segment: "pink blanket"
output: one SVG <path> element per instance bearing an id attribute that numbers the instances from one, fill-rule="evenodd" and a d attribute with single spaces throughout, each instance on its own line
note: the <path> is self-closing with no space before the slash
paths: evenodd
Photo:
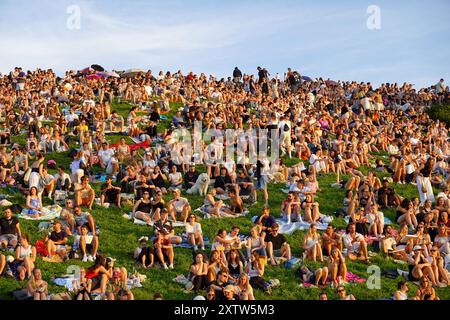
<path id="1" fill-rule="evenodd" d="M 356 275 L 351 272 L 347 272 L 347 282 L 352 283 L 362 283 L 366 281 L 367 280 Z M 304 287 L 309 287 L 313 285 L 314 284 L 307 282 L 305 282 L 303 283 Z M 330 278 L 328 278 L 327 281 L 328 284 L 330 282 Z"/>

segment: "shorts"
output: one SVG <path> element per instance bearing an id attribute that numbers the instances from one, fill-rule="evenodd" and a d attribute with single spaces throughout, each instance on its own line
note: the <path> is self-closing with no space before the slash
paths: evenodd
<path id="1" fill-rule="evenodd" d="M 16 86 L 16 91 L 23 91 L 25 86 L 25 83 L 17 83 Z"/>
<path id="2" fill-rule="evenodd" d="M 258 180 L 256 185 L 256 189 L 259 190 L 266 190 L 267 188 L 267 182 L 265 177 L 263 176 L 261 176 Z"/>
<path id="3" fill-rule="evenodd" d="M 55 245 L 55 251 L 58 251 L 67 250 L 67 249 L 66 245 Z"/>
<path id="4" fill-rule="evenodd" d="M 282 250 L 280 249 L 276 249 L 278 250 L 273 250 L 273 256 L 277 256 L 278 257 L 282 255 Z"/>
<path id="5" fill-rule="evenodd" d="M 7 241 L 9 244 L 12 241 L 16 241 L 16 243 L 18 239 L 16 235 L 10 234 L 3 234 L 5 235 L 0 235 L 0 242 Z"/>

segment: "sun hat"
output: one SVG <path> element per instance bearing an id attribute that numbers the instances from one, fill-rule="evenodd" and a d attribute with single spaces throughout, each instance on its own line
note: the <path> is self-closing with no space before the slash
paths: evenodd
<path id="1" fill-rule="evenodd" d="M 206 300 L 205 297 L 199 295 L 199 296 L 194 297 L 193 301 L 194 300 Z"/>
<path id="2" fill-rule="evenodd" d="M 415 245 L 413 249 L 413 251 L 422 250 L 423 250 L 422 246 L 418 245 Z"/>

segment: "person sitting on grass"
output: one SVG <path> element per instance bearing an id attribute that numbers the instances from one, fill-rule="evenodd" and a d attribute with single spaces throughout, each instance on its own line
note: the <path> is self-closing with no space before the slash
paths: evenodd
<path id="1" fill-rule="evenodd" d="M 29 296 L 33 298 L 33 300 L 47 300 L 48 294 L 48 283 L 42 279 L 41 269 L 37 268 L 33 268 L 32 276 L 27 285 L 27 292 Z"/>
<path id="2" fill-rule="evenodd" d="M 104 256 L 98 255 L 95 260 L 93 265 L 87 269 L 86 274 L 86 278 L 91 281 L 91 293 L 97 293 L 104 294 L 106 293 L 107 285 L 109 281 L 113 276 L 112 272 L 113 270 L 113 261 L 110 259 L 107 260 Z"/>
<path id="3" fill-rule="evenodd" d="M 343 285 L 339 285 L 336 290 L 337 294 L 338 294 L 339 300 L 356 300 L 356 298 L 351 294 L 347 295 L 346 290 L 346 289 Z"/>
<path id="4" fill-rule="evenodd" d="M 13 263 L 12 269 L 16 271 L 16 275 L 19 281 L 24 281 L 26 277 L 31 277 L 32 271 L 35 267 L 36 255 L 36 248 L 30 244 L 30 238 L 28 234 L 23 234 L 20 238 L 19 244 L 16 249 L 16 255 L 15 260 Z"/>
<path id="5" fill-rule="evenodd" d="M 187 199 L 183 197 L 181 197 L 181 193 L 179 189 L 175 189 L 174 188 L 173 193 L 174 198 L 168 203 L 168 210 L 173 222 L 177 222 L 177 214 L 183 222 L 184 223 L 186 223 L 189 215 L 191 211 L 191 208 Z"/>
<path id="6" fill-rule="evenodd" d="M 174 269 L 173 261 L 174 263 L 174 252 L 172 243 L 170 239 L 166 238 L 162 232 L 155 231 L 156 237 L 153 243 L 154 245 L 154 250 L 157 261 L 161 264 L 164 269 Z M 166 264 L 169 263 L 169 266 Z"/>
<path id="7" fill-rule="evenodd" d="M 67 198 L 65 207 L 62 209 L 60 214 L 59 215 L 59 220 L 64 230 L 70 238 L 72 236 L 75 231 L 75 220 L 73 217 L 73 201 L 72 199 L 68 199 Z"/>
<path id="8" fill-rule="evenodd" d="M 305 258 L 313 261 L 317 261 L 323 262 L 322 246 L 321 241 L 321 236 L 317 231 L 317 227 L 315 223 L 312 223 L 308 231 L 304 237 L 302 246 L 305 251 Z"/>
<path id="9" fill-rule="evenodd" d="M 264 240 L 264 236 L 261 236 L 258 226 L 253 226 L 250 231 L 250 236 L 247 241 L 247 256 L 249 260 L 251 253 L 255 252 L 262 257 L 266 257 L 267 256 L 266 251 L 266 246 Z"/>
<path id="10" fill-rule="evenodd" d="M 408 298 L 409 286 L 407 281 L 402 280 L 402 281 L 399 282 L 397 286 L 397 290 L 394 294 L 393 296 L 393 300 L 417 300 L 417 298 L 416 297 L 410 298 Z"/>
<path id="11" fill-rule="evenodd" d="M 265 206 L 262 211 L 261 215 L 256 219 L 255 224 L 261 225 L 262 232 L 263 231 L 267 233 L 271 231 L 276 222 L 275 218 L 270 214 L 270 207 L 266 206 Z"/>
<path id="12" fill-rule="evenodd" d="M 432 287 L 430 279 L 426 276 L 425 275 L 420 277 L 419 283 L 419 287 L 416 293 L 416 300 L 440 300 L 440 299 L 436 294 L 435 289 Z"/>
<path id="13" fill-rule="evenodd" d="M 21 235 L 21 231 L 18 218 L 12 214 L 11 208 L 6 208 L 4 213 L 4 217 L 0 218 L 0 249 L 12 248 L 16 247 L 18 243 L 18 239 Z"/>
<path id="14" fill-rule="evenodd" d="M 96 258 L 97 253 L 99 245 L 99 239 L 97 235 L 90 234 L 88 225 L 84 224 L 86 225 L 81 226 L 80 231 L 79 241 L 79 245 L 82 257 L 82 261 L 84 262 L 88 261 L 93 262 Z"/>
<path id="15" fill-rule="evenodd" d="M 282 234 L 279 233 L 279 225 L 275 223 L 272 227 L 270 232 L 266 235 L 265 239 L 265 243 L 268 257 L 272 265 L 278 265 L 274 258 L 279 257 L 286 258 L 287 260 L 291 260 L 291 250 L 290 246 L 287 241 L 286 237 Z"/>
<path id="16" fill-rule="evenodd" d="M 149 225 L 150 225 L 152 221 L 151 216 L 152 206 L 150 198 L 150 194 L 148 190 L 143 192 L 143 197 L 135 203 L 135 204 L 132 210 L 132 216 L 136 218 L 146 222 L 148 226 Z"/>
<path id="17" fill-rule="evenodd" d="M 85 206 L 90 210 L 92 210 L 92 206 L 94 202 L 95 198 L 95 192 L 94 190 L 89 183 L 89 177 L 85 175 L 81 178 L 81 182 L 80 184 L 76 184 L 75 189 L 75 202 L 77 206 Z"/>
<path id="18" fill-rule="evenodd" d="M 308 283 L 312 284 L 313 287 L 325 286 L 327 281 L 328 273 L 329 272 L 327 267 L 318 268 L 317 270 L 310 270 L 307 266 L 303 266 L 298 269 L 298 272 L 300 277 L 300 281 L 303 283 Z"/>
<path id="19" fill-rule="evenodd" d="M 300 201 L 296 201 L 294 192 L 289 192 L 286 199 L 282 202 L 281 207 L 281 212 L 283 216 L 289 225 L 293 220 L 299 220 L 300 218 Z M 296 199 L 299 200 L 299 198 Z"/>
<path id="20" fill-rule="evenodd" d="M 202 290 L 204 290 L 208 285 L 208 280 L 207 276 L 208 270 L 208 263 L 209 262 L 205 261 L 205 257 L 204 254 L 200 253 L 196 253 L 198 254 L 195 254 L 194 261 L 191 265 L 190 269 L 190 273 L 193 285 L 193 290 L 196 292 Z"/>
<path id="21" fill-rule="evenodd" d="M 314 201 L 312 196 L 311 194 L 307 194 L 304 201 L 301 202 L 301 207 L 304 211 L 304 221 L 308 223 L 315 223 L 319 220 L 320 214 L 319 207 L 319 203 Z"/>
<path id="22" fill-rule="evenodd" d="M 0 277 L 2 276 L 6 266 L 6 259 L 5 254 L 4 256 L 1 252 L 0 254 Z"/>
<path id="23" fill-rule="evenodd" d="M 111 113 L 110 117 L 108 118 L 109 126 L 109 130 L 112 132 L 119 132 L 119 133 L 123 132 L 124 123 L 124 119 L 123 116 L 119 115 L 117 111 L 115 110 L 114 109 Z"/>
<path id="24" fill-rule="evenodd" d="M 346 229 L 346 233 L 343 238 L 344 246 L 347 250 L 347 255 L 350 260 L 354 260 L 358 259 L 359 254 L 359 259 L 365 261 L 367 264 L 369 260 L 368 255 L 367 242 L 362 234 L 356 232 L 356 225 L 353 223 L 349 223 Z"/>
<path id="25" fill-rule="evenodd" d="M 38 184 L 39 192 L 41 196 L 48 195 L 48 199 L 52 199 L 52 195 L 55 189 L 55 179 L 52 175 L 48 173 L 48 170 L 46 166 L 42 166 L 42 173 Z"/>
<path id="26" fill-rule="evenodd" d="M 161 212 L 161 219 L 157 221 L 154 225 L 155 229 L 155 232 L 161 233 L 164 237 L 166 240 L 170 240 L 170 242 L 174 244 L 178 244 L 182 243 L 182 238 L 179 236 L 175 235 L 175 233 L 172 222 L 168 220 L 168 213 L 167 209 L 164 208 Z"/>
<path id="27" fill-rule="evenodd" d="M 101 190 L 100 201 L 101 199 L 101 206 L 105 206 L 105 202 L 107 203 L 114 204 L 119 208 L 121 208 L 121 188 L 113 185 L 112 182 L 112 178 L 111 176 L 107 176 L 106 181 L 106 183 L 102 185 Z"/>
<path id="28" fill-rule="evenodd" d="M 379 188 L 377 193 L 378 203 L 382 208 L 392 207 L 396 207 L 400 205 L 401 204 L 401 200 L 400 196 L 396 194 L 395 190 L 393 188 L 389 187 L 389 181 L 385 179 L 384 179 L 382 183 L 382 187 Z"/>
<path id="29" fill-rule="evenodd" d="M 30 192 L 27 197 L 26 204 L 26 208 L 28 209 L 27 213 L 32 216 L 36 218 L 40 217 L 44 215 L 41 211 L 42 209 L 42 203 L 41 198 L 36 187 L 30 187 Z"/>
<path id="30" fill-rule="evenodd" d="M 261 263 L 260 256 L 255 252 L 253 252 L 250 257 L 250 261 L 247 264 L 246 268 L 246 272 L 250 280 L 250 285 L 251 283 L 252 288 L 262 290 L 266 293 L 270 295 L 272 293 L 270 284 L 264 279 L 264 264 Z"/>
<path id="31" fill-rule="evenodd" d="M 148 237 L 143 236 L 139 240 L 139 246 L 134 252 L 134 257 L 139 266 L 140 266 L 145 269 L 153 267 L 154 263 L 154 252 L 153 248 L 149 247 L 148 244 Z"/>
<path id="32" fill-rule="evenodd" d="M 67 252 L 66 244 L 68 240 L 68 236 L 66 232 L 62 228 L 61 222 L 57 221 L 53 224 L 53 230 L 48 237 L 47 246 L 48 258 L 52 260 L 52 256 L 59 255 L 62 259 L 66 258 Z"/>
<path id="33" fill-rule="evenodd" d="M 328 225 L 326 230 L 325 231 L 322 235 L 322 251 L 324 255 L 329 256 L 331 255 L 332 248 L 335 247 L 342 251 L 343 247 L 342 238 L 342 236 L 335 231 L 332 225 Z"/>
<path id="34" fill-rule="evenodd" d="M 171 169 L 171 173 L 169 173 L 168 177 L 170 185 L 169 188 L 170 189 L 172 190 L 181 188 L 183 185 L 183 177 L 181 173 L 177 171 L 177 167 L 176 165 L 172 165 Z"/>
<path id="35" fill-rule="evenodd" d="M 186 225 L 186 232 L 188 239 L 188 243 L 193 246 L 194 251 L 198 251 L 198 246 L 200 246 L 201 250 L 205 250 L 204 242 L 203 237 L 201 225 L 199 222 L 196 222 L 197 217 L 195 215 L 191 214 L 189 217 L 188 223 Z"/>
<path id="36" fill-rule="evenodd" d="M 329 257 L 328 265 L 328 269 L 330 274 L 330 279 L 332 286 L 337 287 L 338 285 L 347 281 L 347 267 L 344 256 L 338 248 L 333 248 Z"/>

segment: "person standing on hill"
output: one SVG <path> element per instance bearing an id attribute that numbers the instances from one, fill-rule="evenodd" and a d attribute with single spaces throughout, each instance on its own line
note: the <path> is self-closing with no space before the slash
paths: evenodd
<path id="1" fill-rule="evenodd" d="M 240 82 L 242 78 L 242 74 L 241 70 L 237 67 L 236 66 L 233 72 L 233 80 L 235 83 L 239 83 Z"/>

